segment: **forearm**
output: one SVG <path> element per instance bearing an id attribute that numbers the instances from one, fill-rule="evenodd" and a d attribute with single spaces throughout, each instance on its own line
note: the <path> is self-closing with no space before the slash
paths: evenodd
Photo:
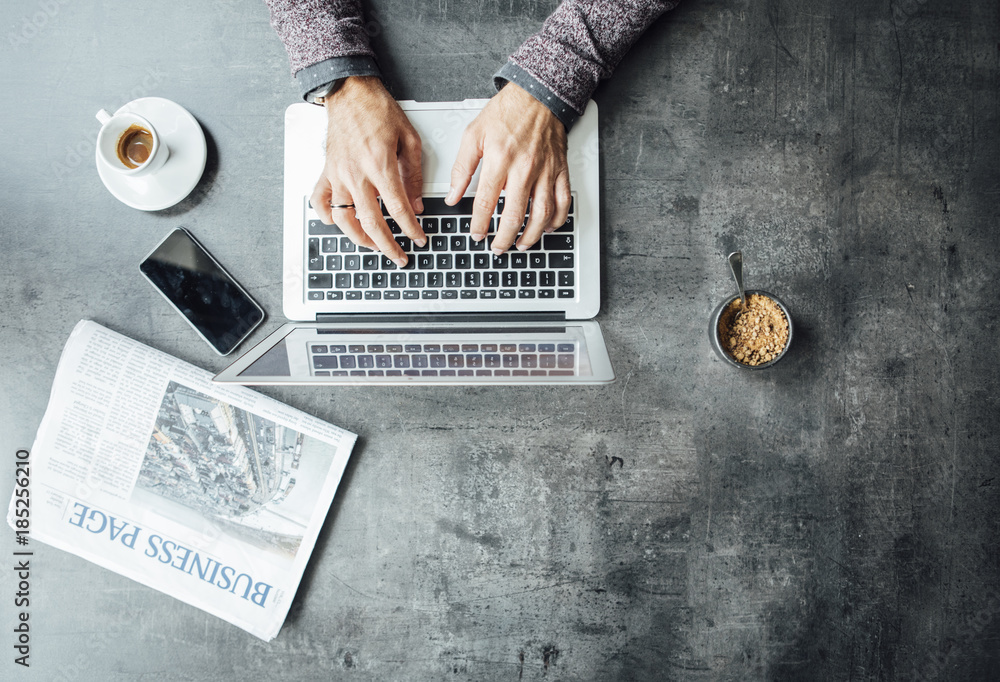
<path id="1" fill-rule="evenodd" d="M 326 83 L 352 75 L 380 75 L 369 40 L 359 0 L 265 0 L 269 8 L 272 25 L 285 47 L 292 71 L 303 95 Z"/>
<path id="2" fill-rule="evenodd" d="M 582 115 L 587 102 L 601 80 L 610 76 L 620 61 L 646 28 L 666 11 L 676 6 L 677 0 L 638 1 L 606 0 L 565 0 L 545 21 L 541 30 L 526 40 L 495 77 L 500 81 L 513 80 L 530 92 L 532 80 L 543 87 L 542 93 L 532 93 L 569 126 L 575 118 L 572 114 L 563 117 L 546 98 L 551 95 L 578 115 Z M 528 86 L 513 76 L 524 73 Z"/>

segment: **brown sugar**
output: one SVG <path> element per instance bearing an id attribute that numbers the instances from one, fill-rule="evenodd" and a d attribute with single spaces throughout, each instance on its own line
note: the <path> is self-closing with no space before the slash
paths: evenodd
<path id="1" fill-rule="evenodd" d="M 727 354 L 740 363 L 752 366 L 764 364 L 776 358 L 784 349 L 788 342 L 788 321 L 782 310 L 775 301 L 761 294 L 748 294 L 747 299 L 747 312 L 737 316 L 741 308 L 739 297 L 730 303 L 722 313 L 719 320 L 718 329 L 720 342 Z"/>

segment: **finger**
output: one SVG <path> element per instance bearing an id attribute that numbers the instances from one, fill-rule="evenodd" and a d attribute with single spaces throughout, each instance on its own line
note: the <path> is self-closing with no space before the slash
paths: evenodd
<path id="1" fill-rule="evenodd" d="M 389 214 L 397 223 L 405 235 L 422 247 L 426 243 L 426 237 L 414 214 L 410 199 L 408 198 L 401 178 L 396 174 L 390 172 L 385 174 L 379 179 L 376 188 Z M 381 218 L 381 209 L 378 214 Z"/>
<path id="2" fill-rule="evenodd" d="M 571 188 L 568 171 L 564 169 L 556 176 L 555 191 L 556 210 L 552 221 L 545 231 L 550 233 L 563 226 L 567 221 L 572 200 Z"/>
<path id="3" fill-rule="evenodd" d="M 370 186 L 352 193 L 356 209 L 356 219 L 364 233 L 374 242 L 375 248 L 380 251 L 400 267 L 404 267 L 407 262 L 407 256 L 400 246 L 396 243 L 386 222 L 382 215 L 381 208 L 375 196 L 375 189 Z"/>
<path id="4" fill-rule="evenodd" d="M 524 221 L 529 195 L 529 189 L 525 182 L 515 182 L 507 181 L 505 203 L 497 233 L 492 243 L 492 251 L 498 255 L 502 254 L 513 244 Z"/>
<path id="5" fill-rule="evenodd" d="M 419 135 L 415 134 L 402 136 L 398 155 L 399 161 L 399 174 L 402 179 L 406 194 L 415 213 L 422 213 L 423 209 L 422 194 L 423 190 L 421 141 Z"/>
<path id="6" fill-rule="evenodd" d="M 523 251 L 536 243 L 541 236 L 543 229 L 551 225 L 556 209 L 556 205 L 551 178 L 544 176 L 536 184 L 532 196 L 530 213 L 523 232 L 516 242 L 517 249 Z"/>
<path id="7" fill-rule="evenodd" d="M 321 220 L 326 224 L 333 224 L 334 222 L 330 207 L 332 194 L 331 183 L 324 173 L 317 182 L 310 198 L 310 204 L 317 213 Z"/>
<path id="8" fill-rule="evenodd" d="M 464 131 L 461 140 L 459 149 L 451 171 L 451 187 L 445 200 L 447 204 L 454 205 L 465 193 L 483 155 L 481 143 L 481 138 L 475 125 L 477 121 L 473 121 Z"/>
<path id="9" fill-rule="evenodd" d="M 473 213 L 470 226 L 470 235 L 473 240 L 478 242 L 485 238 L 489 231 L 492 217 L 496 209 L 500 194 L 505 182 L 505 176 L 496 172 L 484 162 L 484 167 L 480 177 L 473 205 Z"/>
<path id="10" fill-rule="evenodd" d="M 335 203 L 339 205 L 352 204 L 351 193 L 338 180 L 335 187 L 330 187 L 329 196 L 325 197 L 322 204 L 330 218 L 328 223 L 337 225 L 346 236 L 359 246 L 375 249 L 375 244 L 364 231 L 355 216 L 356 211 L 354 207 L 331 209 L 330 204 Z M 312 200 L 314 208 L 319 212 L 316 196 Z M 338 197 L 336 203 L 332 200 L 334 196 Z"/>

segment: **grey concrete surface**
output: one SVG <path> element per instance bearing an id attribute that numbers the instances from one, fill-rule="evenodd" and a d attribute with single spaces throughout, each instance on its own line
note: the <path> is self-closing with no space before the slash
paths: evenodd
<path id="1" fill-rule="evenodd" d="M 604 328 L 620 380 L 609 388 L 291 389 L 265 392 L 360 434 L 360 441 L 281 635 L 266 644 L 219 620 L 68 554 L 36 544 L 31 585 L 31 669 L 13 665 L 13 576 L 0 577 L 0 678 L 23 680 L 986 680 L 1000 677 L 1000 609 L 997 267 L 1000 193 L 1000 7 L 992 0 L 687 0 L 646 34 L 596 96 L 601 109 Z M 298 96 L 261 2 L 13 0 L 3 4 L 0 188 L 1 455 L 11 471 L 15 449 L 31 447 L 62 346 L 75 322 L 86 317 L 211 370 L 224 365 L 137 275 L 136 263 L 169 228 L 187 225 L 263 304 L 272 317 L 257 339 L 280 323 L 281 113 Z M 488 96 L 492 72 L 554 7 L 555 2 L 408 2 L 371 2 L 372 30 L 392 91 L 401 98 L 433 100 Z M 121 205 L 103 187 L 93 166 L 94 113 L 146 94 L 172 98 L 194 113 L 210 138 L 209 169 L 192 197 L 171 210 L 146 214 Z M 737 246 L 746 254 L 748 284 L 778 293 L 793 311 L 798 337 L 787 359 L 767 373 L 736 372 L 713 357 L 706 338 L 707 316 L 731 287 L 723 256 Z M 5 556 L 15 549 L 10 531 L 2 533 Z"/>

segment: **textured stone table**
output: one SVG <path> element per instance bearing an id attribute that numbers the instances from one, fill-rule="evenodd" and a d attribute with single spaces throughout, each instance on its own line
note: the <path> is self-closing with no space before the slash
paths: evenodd
<path id="1" fill-rule="evenodd" d="M 652 27 L 596 96 L 601 113 L 604 329 L 620 380 L 607 388 L 269 389 L 265 392 L 361 436 L 285 627 L 272 643 L 68 554 L 36 544 L 31 581 L 31 670 L 13 665 L 14 575 L 0 579 L 1 678 L 30 680 L 974 680 L 995 678 L 1000 661 L 998 351 L 1000 8 L 990 1 L 689 0 Z M 224 366 L 136 272 L 139 260 L 169 228 L 187 225 L 263 304 L 271 319 L 255 340 L 279 325 L 282 114 L 298 96 L 261 2 L 103 3 L 21 0 L 5 4 L 0 111 L 4 163 L 0 167 L 1 453 L 12 471 L 15 450 L 31 446 L 63 343 L 84 316 L 210 370 Z M 372 2 L 370 27 L 392 91 L 400 98 L 444 100 L 489 96 L 492 73 L 553 8 L 554 2 L 389 2 Z M 174 209 L 147 214 L 122 205 L 105 190 L 93 166 L 94 112 L 149 94 L 176 100 L 197 116 L 209 139 L 209 167 L 195 194 Z M 708 313 L 732 288 L 723 256 L 736 247 L 746 254 L 748 284 L 781 295 L 794 314 L 797 339 L 788 357 L 767 373 L 736 372 L 714 357 L 705 337 Z M 15 546 L 9 529 L 1 542 L 9 558 Z"/>

